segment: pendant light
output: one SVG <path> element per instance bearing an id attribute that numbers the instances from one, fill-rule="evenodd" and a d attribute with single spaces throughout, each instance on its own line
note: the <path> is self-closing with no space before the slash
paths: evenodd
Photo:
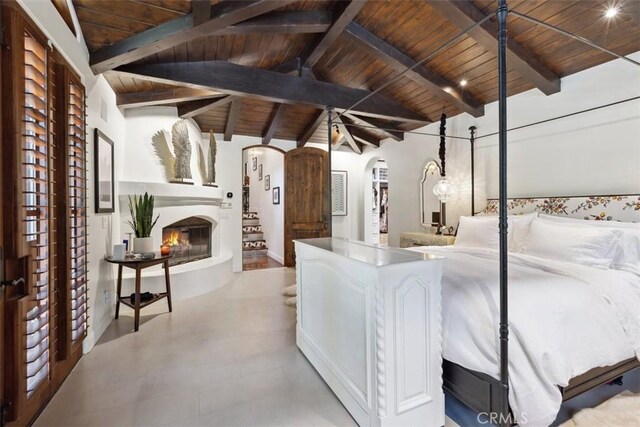
<path id="1" fill-rule="evenodd" d="M 445 167 L 446 145 L 445 137 L 446 127 L 446 119 L 447 117 L 443 110 L 440 120 L 440 146 L 439 150 L 440 164 L 440 171 L 441 177 L 433 189 L 433 193 L 437 196 L 441 203 L 446 203 L 453 194 L 453 187 L 446 176 Z"/>

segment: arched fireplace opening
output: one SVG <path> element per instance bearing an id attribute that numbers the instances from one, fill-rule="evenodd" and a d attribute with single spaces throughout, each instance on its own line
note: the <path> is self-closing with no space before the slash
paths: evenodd
<path id="1" fill-rule="evenodd" d="M 211 240 L 212 230 L 212 223 L 205 219 L 197 217 L 188 217 L 163 228 L 162 233 L 162 237 L 163 245 L 169 245 L 174 256 L 170 261 L 170 265 L 182 264 L 207 258 L 212 257 L 212 244 Z"/>

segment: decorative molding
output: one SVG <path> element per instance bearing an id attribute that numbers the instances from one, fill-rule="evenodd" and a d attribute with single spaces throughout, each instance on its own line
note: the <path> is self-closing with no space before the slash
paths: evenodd
<path id="1" fill-rule="evenodd" d="M 384 302 L 384 283 L 378 282 L 376 286 L 375 322 L 376 340 L 376 367 L 377 389 L 377 410 L 378 416 L 382 418 L 386 416 L 386 359 L 385 325 L 384 321 L 385 317 Z"/>
<path id="2" fill-rule="evenodd" d="M 361 297 L 364 311 L 366 312 L 369 298 L 369 288 L 366 283 L 357 279 L 334 263 L 321 259 L 307 259 L 302 262 L 299 277 L 311 277 L 322 282 L 321 286 L 325 287 L 329 284 L 335 284 L 344 290 L 350 289 Z M 305 319 L 301 316 L 298 320 L 299 331 L 304 334 L 306 339 L 323 361 L 335 375 L 341 378 L 347 383 L 350 393 L 359 400 L 361 404 L 368 405 L 370 398 L 370 379 L 368 375 L 364 376 L 365 383 L 363 389 L 356 383 L 351 372 L 345 371 L 344 367 L 335 362 L 339 359 L 327 348 L 311 332 L 306 324 Z M 369 372 L 371 361 L 371 356 L 369 350 L 369 338 L 367 333 L 365 351 L 365 372 Z M 298 289 L 297 306 L 304 300 L 304 290 Z M 313 280 L 306 279 L 306 286 L 313 286 Z M 310 274 L 307 270 L 314 267 L 317 272 Z M 331 274 L 334 280 L 326 280 L 327 273 Z M 325 280 L 320 280 L 322 276 Z"/>
<path id="3" fill-rule="evenodd" d="M 396 379 L 396 413 L 400 414 L 432 401 L 432 385 L 430 381 L 431 376 L 432 362 L 430 341 L 432 340 L 430 322 L 432 302 L 431 298 L 430 287 L 417 276 L 413 275 L 406 278 L 395 288 L 393 293 L 395 341 Z M 418 389 L 412 393 L 408 390 L 406 371 L 407 367 L 414 374 L 412 380 L 420 381 Z M 418 366 L 424 369 L 423 375 L 417 375 L 416 366 L 410 366 L 407 360 L 408 352 L 414 357 L 419 356 Z M 413 340 L 409 341 L 406 325 L 413 331 L 419 330 L 415 335 L 420 336 L 420 341 Z M 408 307 L 411 302 L 421 304 L 414 310 Z M 420 295 L 413 293 L 417 289 Z"/>
<path id="4" fill-rule="evenodd" d="M 640 222 L 640 194 L 634 195 L 574 196 L 522 198 L 508 198 L 507 203 L 508 214 L 515 215 L 537 212 L 551 215 L 564 216 L 596 221 L 607 221 Z M 479 213 L 484 214 L 498 214 L 498 199 L 488 199 L 486 207 Z"/>

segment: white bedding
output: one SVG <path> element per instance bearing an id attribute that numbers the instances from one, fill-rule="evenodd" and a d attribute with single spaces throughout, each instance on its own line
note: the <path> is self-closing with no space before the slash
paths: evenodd
<path id="1" fill-rule="evenodd" d="M 598 366 L 608 366 L 640 354 L 640 277 L 631 273 L 596 268 L 519 254 L 509 253 L 509 310 L 510 332 L 509 340 L 510 404 L 517 421 L 530 426 L 546 426 L 553 422 L 560 407 L 562 399 L 558 386 L 566 386 L 570 379 Z M 443 357 L 464 367 L 499 378 L 499 295 L 498 252 L 493 250 L 447 247 L 420 247 L 412 250 L 444 255 L 443 292 Z"/>

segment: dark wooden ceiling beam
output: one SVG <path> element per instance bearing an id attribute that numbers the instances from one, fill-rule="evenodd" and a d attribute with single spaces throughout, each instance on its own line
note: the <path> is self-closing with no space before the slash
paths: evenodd
<path id="1" fill-rule="evenodd" d="M 231 141 L 238 119 L 240 113 L 240 109 L 242 102 L 241 97 L 236 97 L 232 102 L 227 119 L 225 127 L 224 136 L 224 141 Z"/>
<path id="2" fill-rule="evenodd" d="M 297 148 L 304 147 L 311 138 L 315 133 L 320 125 L 327 119 L 327 110 L 320 110 L 316 115 L 309 123 L 305 129 L 302 135 L 297 142 Z"/>
<path id="3" fill-rule="evenodd" d="M 425 87 L 436 95 L 453 103 L 459 108 L 475 117 L 483 116 L 484 112 L 484 105 L 472 97 L 455 88 L 457 84 L 449 81 L 421 65 L 416 66 L 417 62 L 406 54 L 356 23 L 352 21 L 346 28 L 346 33 L 348 34 L 375 57 L 380 59 L 387 63 L 399 73 L 409 69 L 404 75 L 408 78 Z"/>
<path id="4" fill-rule="evenodd" d="M 352 149 L 352 150 L 358 154 L 362 154 L 362 149 L 359 144 L 354 138 L 347 128 L 339 118 L 335 122 L 341 135 L 345 138 L 346 141 Z"/>
<path id="5" fill-rule="evenodd" d="M 304 61 L 302 65 L 312 69 L 320 59 L 342 33 L 346 27 L 355 17 L 367 2 L 364 0 L 353 0 L 344 6 L 342 10 L 336 11 L 336 17 L 330 28 L 321 36 L 310 50 L 304 57 Z M 338 2 L 338 7 L 342 6 L 343 2 Z"/>
<path id="6" fill-rule="evenodd" d="M 193 19 L 193 25 L 195 26 L 200 25 L 211 19 L 211 0 L 191 0 Z"/>
<path id="7" fill-rule="evenodd" d="M 208 89 L 197 89 L 186 87 L 155 91 L 149 91 L 125 93 L 116 95 L 117 106 L 124 109 L 148 106 L 169 104 L 208 98 L 211 98 L 221 94 L 219 92 Z"/>
<path id="8" fill-rule="evenodd" d="M 269 144 L 272 139 L 284 116 L 284 113 L 286 109 L 286 104 L 280 104 L 276 107 L 276 111 L 270 121 L 269 125 L 262 139 L 262 144 Z"/>
<path id="9" fill-rule="evenodd" d="M 345 116 L 352 120 L 354 124 L 361 126 L 370 127 L 375 127 L 379 131 L 385 134 L 387 137 L 399 142 L 404 140 L 404 132 L 401 130 L 396 128 L 394 124 L 385 122 L 381 120 L 377 120 L 373 118 L 363 118 L 356 115 L 350 113 L 346 113 Z"/>
<path id="10" fill-rule="evenodd" d="M 233 96 L 224 96 L 216 99 L 206 99 L 186 102 L 178 105 L 178 115 L 184 119 L 191 118 L 205 112 L 227 104 L 236 98 Z"/>
<path id="11" fill-rule="evenodd" d="M 532 53 L 511 38 L 507 40 L 507 66 L 526 79 L 547 95 L 560 92 L 560 78 L 546 66 Z M 468 0 L 462 1 L 430 1 L 429 5 L 461 30 L 466 29 L 485 18 L 485 15 Z M 469 36 L 492 53 L 497 54 L 498 47 L 497 38 L 497 25 L 492 21 L 488 21 L 470 32 Z"/>
<path id="12" fill-rule="evenodd" d="M 280 12 L 276 11 L 244 21 L 217 31 L 212 34 L 217 36 L 226 35 L 237 35 L 254 34 L 277 33 L 303 34 L 306 33 L 323 33 L 331 26 L 331 14 L 327 11 L 290 11 Z"/>
<path id="13" fill-rule="evenodd" d="M 308 79 L 301 78 L 271 71 L 234 64 L 224 61 L 209 61 L 207 62 L 183 62 L 160 64 L 139 64 L 120 67 L 117 71 L 129 74 L 139 79 L 153 81 L 167 84 L 182 85 L 203 89 L 211 89 L 239 96 L 254 96 L 274 102 L 311 105 L 323 109 L 329 105 L 335 108 L 338 113 L 369 96 L 355 108 L 354 112 L 362 115 L 381 118 L 392 118 L 408 122 L 423 124 L 431 120 L 378 93 L 372 95 L 369 91 Z"/>
<path id="14" fill-rule="evenodd" d="M 287 74 L 295 72 L 302 68 L 304 70 L 311 70 L 319 60 L 326 52 L 345 29 L 347 25 L 351 22 L 366 3 L 366 0 L 353 0 L 349 3 L 343 2 L 338 2 L 337 9 L 334 13 L 335 17 L 331 25 L 325 33 L 316 37 L 304 50 L 300 57 L 280 65 L 272 70 Z"/>
<path id="15" fill-rule="evenodd" d="M 215 32 L 238 23 L 272 11 L 298 0 L 256 0 L 252 1 L 227 1 L 216 4 L 212 11 L 213 18 L 199 25 L 194 25 L 194 14 L 188 14 L 134 35 L 124 40 L 102 48 L 93 53 L 90 61 L 92 70 L 97 74 L 101 73 L 146 57 L 157 52 L 165 50 Z"/>
<path id="16" fill-rule="evenodd" d="M 369 146 L 378 147 L 380 146 L 380 140 L 373 137 L 357 127 L 347 126 L 348 130 L 356 141 Z"/>

